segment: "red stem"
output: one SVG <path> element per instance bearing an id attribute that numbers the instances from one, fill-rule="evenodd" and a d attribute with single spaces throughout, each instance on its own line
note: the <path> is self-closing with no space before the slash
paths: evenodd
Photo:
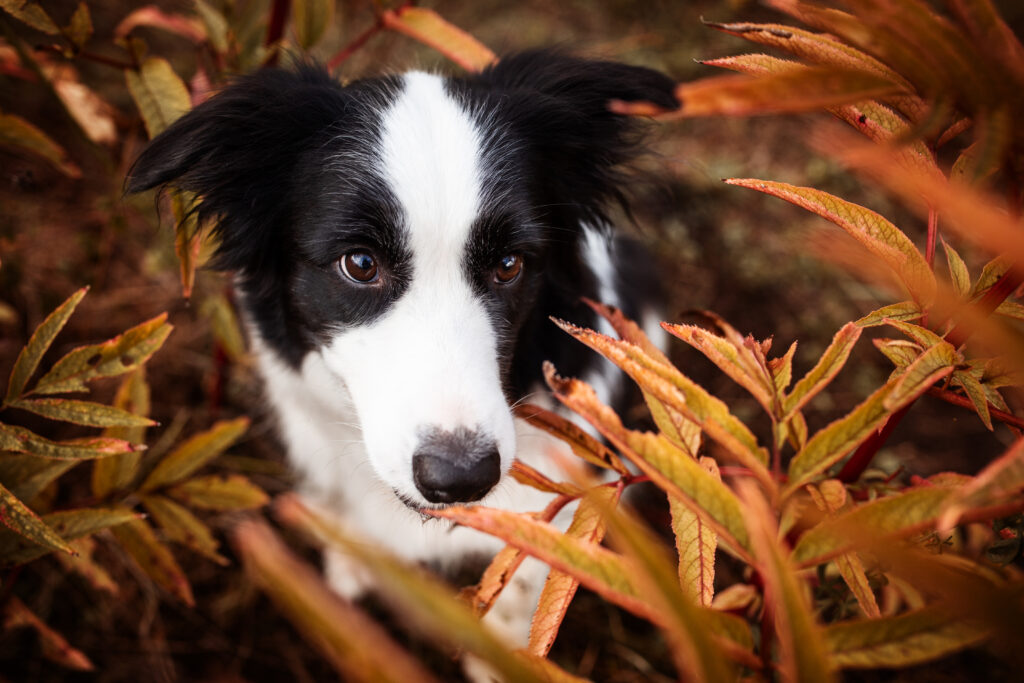
<path id="1" fill-rule="evenodd" d="M 285 28 L 290 10 L 291 0 L 274 0 L 272 7 L 271 15 L 265 40 L 265 46 L 269 48 L 276 43 L 283 37 Z M 264 66 L 274 66 L 278 63 L 279 51 L 275 49 L 265 61 Z"/>
<path id="2" fill-rule="evenodd" d="M 937 235 L 938 213 L 934 208 L 929 207 L 926 245 L 925 258 L 930 269 L 934 269 L 934 256 L 936 247 Z"/>
<path id="3" fill-rule="evenodd" d="M 1024 280 L 1024 269 L 1015 265 L 1008 270 L 983 296 L 974 306 L 975 310 L 982 316 L 989 316 Z M 956 347 L 963 345 L 972 332 L 968 323 L 964 321 L 956 324 L 952 330 L 946 335 L 945 339 Z"/>
<path id="4" fill-rule="evenodd" d="M 961 396 L 950 391 L 933 387 L 927 391 L 928 394 L 952 404 L 973 410 L 974 404 L 967 398 Z M 992 417 L 1017 428 L 1024 429 L 1024 420 L 1016 416 L 993 407 L 989 405 L 989 412 Z"/>
<path id="5" fill-rule="evenodd" d="M 384 28 L 384 22 L 382 17 L 379 17 L 374 25 L 372 25 L 334 55 L 327 64 L 328 70 L 333 72 L 339 65 L 345 61 L 355 52 L 364 46 L 369 39 Z"/>

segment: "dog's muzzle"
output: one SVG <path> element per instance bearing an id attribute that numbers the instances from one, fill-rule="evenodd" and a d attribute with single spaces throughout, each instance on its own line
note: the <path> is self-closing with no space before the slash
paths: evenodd
<path id="1" fill-rule="evenodd" d="M 432 503 L 455 503 L 476 501 L 484 497 L 498 482 L 501 476 L 500 457 L 495 440 L 486 435 L 464 428 L 459 428 L 454 431 L 429 430 L 424 433 L 413 456 L 412 464 L 414 483 L 425 499 Z"/>

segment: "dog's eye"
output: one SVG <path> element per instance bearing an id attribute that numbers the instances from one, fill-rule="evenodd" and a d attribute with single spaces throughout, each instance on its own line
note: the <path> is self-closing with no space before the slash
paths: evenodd
<path id="1" fill-rule="evenodd" d="M 513 254 L 509 254 L 500 259 L 494 273 L 494 281 L 499 284 L 505 285 L 510 284 L 518 279 L 522 271 L 523 265 L 523 261 L 520 256 Z"/>
<path id="2" fill-rule="evenodd" d="M 356 250 L 346 253 L 339 261 L 339 266 L 343 274 L 352 281 L 362 284 L 368 284 L 376 281 L 379 277 L 379 271 L 377 263 L 372 254 L 364 250 Z"/>

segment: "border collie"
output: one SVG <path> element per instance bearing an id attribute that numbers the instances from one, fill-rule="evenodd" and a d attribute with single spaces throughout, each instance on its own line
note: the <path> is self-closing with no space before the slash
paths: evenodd
<path id="1" fill-rule="evenodd" d="M 551 360 L 561 373 L 587 378 L 610 403 L 625 389 L 609 371 L 610 365 L 555 328 L 550 316 L 593 327 L 600 324 L 581 296 L 616 305 L 636 319 L 654 319 L 652 261 L 633 243 L 613 236 L 607 212 L 624 198 L 625 170 L 641 151 L 636 121 L 610 112 L 610 100 L 647 101 L 675 108 L 672 79 L 645 68 L 575 58 L 547 50 L 506 56 L 478 75 L 448 77 L 416 72 L 339 84 L 320 68 L 268 69 L 238 79 L 157 136 L 131 168 L 128 191 L 170 186 L 198 194 L 198 218 L 214 225 L 220 241 L 215 267 L 233 271 L 270 402 L 307 499 L 335 516 L 348 529 L 411 560 L 448 568 L 472 555 L 493 555 L 502 542 L 475 531 L 421 518 L 420 509 L 475 502 L 518 510 L 541 510 L 549 497 L 503 477 L 515 457 L 558 477 L 550 456 L 551 441 L 512 417 L 511 404 L 542 390 L 541 361 Z M 523 566 L 488 617 L 509 637 L 523 644 L 546 567 L 535 561 Z M 356 597 L 372 583 L 338 554 L 328 554 L 328 579 L 340 593 Z"/>

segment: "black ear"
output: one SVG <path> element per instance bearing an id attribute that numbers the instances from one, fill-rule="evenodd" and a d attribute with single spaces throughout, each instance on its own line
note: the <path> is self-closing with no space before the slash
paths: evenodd
<path id="1" fill-rule="evenodd" d="M 622 166 L 635 158 L 641 150 L 640 121 L 613 113 L 608 106 L 612 100 L 648 101 L 667 109 L 676 109 L 679 105 L 674 94 L 676 84 L 669 77 L 650 69 L 612 62 L 581 59 L 553 50 L 533 50 L 505 57 L 477 77 L 486 86 L 503 93 L 503 109 L 509 112 L 512 124 L 531 145 L 536 172 L 549 203 L 564 205 L 569 202 L 577 208 L 578 218 L 601 219 L 607 200 L 622 199 Z"/>
<path id="2" fill-rule="evenodd" d="M 302 154 L 323 139 L 345 110 L 343 90 L 323 69 L 307 66 L 293 72 L 276 69 L 263 70 L 241 78 L 182 117 L 154 139 L 131 167 L 126 183 L 127 192 L 137 192 L 156 187 L 173 187 L 194 192 L 202 198 L 197 210 L 201 222 L 216 218 L 221 240 L 217 267 L 260 272 L 275 252 L 273 245 L 290 209 L 287 200 L 295 164 Z"/>

